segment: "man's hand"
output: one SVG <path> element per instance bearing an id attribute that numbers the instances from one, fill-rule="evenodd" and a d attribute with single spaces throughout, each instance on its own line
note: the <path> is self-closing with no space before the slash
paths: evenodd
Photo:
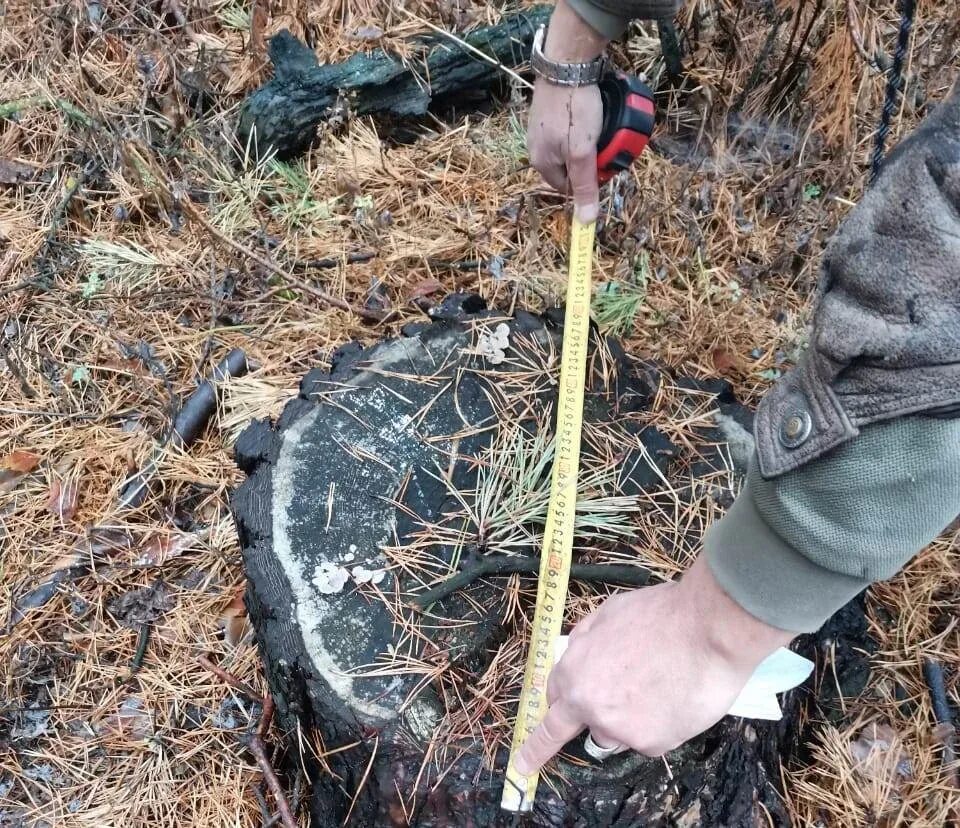
<path id="1" fill-rule="evenodd" d="M 697 560 L 681 581 L 645 588 L 611 598 L 573 629 L 566 652 L 550 674 L 546 693 L 550 707 L 543 722 L 524 744 L 515 761 L 516 770 L 526 776 L 538 769 L 584 729 L 589 729 L 597 745 L 608 747 L 623 745 L 651 757 L 665 753 L 705 730 L 724 716 L 758 664 L 774 650 L 789 643 L 794 634 L 768 626 L 747 613 L 721 590 L 703 558 Z"/>
<path id="2" fill-rule="evenodd" d="M 596 147 L 602 125 L 603 110 L 599 89 L 595 86 L 576 88 L 554 86 L 541 78 L 536 81 L 528 122 L 527 143 L 530 162 L 539 171 L 546 181 L 559 191 L 573 196 L 578 217 L 586 223 L 595 220 L 599 211 L 599 192 L 596 162 Z M 584 62 L 593 60 L 601 54 L 607 41 L 583 22 L 563 0 L 559 0 L 550 21 L 544 52 L 548 59 L 563 62 Z"/>

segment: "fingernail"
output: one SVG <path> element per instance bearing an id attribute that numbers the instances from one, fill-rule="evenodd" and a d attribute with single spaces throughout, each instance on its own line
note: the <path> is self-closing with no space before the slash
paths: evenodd
<path id="1" fill-rule="evenodd" d="M 597 204 L 580 204 L 575 206 L 575 214 L 578 220 L 584 224 L 589 224 L 597 221 L 599 210 Z"/>
<path id="2" fill-rule="evenodd" d="M 523 758 L 522 754 L 518 754 L 514 760 L 514 769 L 522 776 L 529 776 L 533 770 Z"/>

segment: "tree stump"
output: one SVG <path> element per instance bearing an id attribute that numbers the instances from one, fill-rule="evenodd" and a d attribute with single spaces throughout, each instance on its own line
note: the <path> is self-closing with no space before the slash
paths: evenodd
<path id="1" fill-rule="evenodd" d="M 315 826 L 490 826 L 515 824 L 498 807 L 536 575 L 480 578 L 421 611 L 415 596 L 484 559 L 536 554 L 543 525 L 563 312 L 506 318 L 485 309 L 477 297 L 455 296 L 444 301 L 433 322 L 406 328 L 403 337 L 364 350 L 353 345 L 338 352 L 331 371 L 312 370 L 276 424 L 256 420 L 236 443 L 237 461 L 249 476 L 232 500 L 248 576 L 247 603 L 281 721 L 289 731 L 291 752 L 311 777 L 310 813 Z M 780 760 L 796 753 L 801 692 L 787 694 L 784 721 L 764 725 L 730 718 L 662 760 L 627 754 L 597 765 L 573 742 L 540 791 L 528 824 L 548 826 L 745 825 L 789 823 L 779 792 Z M 629 359 L 616 342 L 593 332 L 588 374 L 576 559 L 597 566 L 629 565 L 637 557 L 608 510 L 661 489 L 680 450 L 647 421 L 660 376 L 653 367 Z M 686 381 L 693 392 L 715 391 L 724 414 L 715 429 L 704 429 L 703 472 L 730 453 L 741 467 L 749 453 L 750 413 L 734 401 L 727 385 Z M 826 631 L 842 654 L 850 651 L 844 635 L 863 645 L 862 613 L 852 607 L 841 627 Z M 570 605 L 582 607 L 600 585 L 572 581 Z M 806 639 L 807 655 L 815 655 L 819 639 Z"/>

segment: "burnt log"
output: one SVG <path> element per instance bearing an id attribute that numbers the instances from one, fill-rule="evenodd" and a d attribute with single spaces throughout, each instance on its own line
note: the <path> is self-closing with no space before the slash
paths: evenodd
<path id="1" fill-rule="evenodd" d="M 248 578 L 247 602 L 280 720 L 290 736 L 291 763 L 307 768 L 312 784 L 309 805 L 313 826 L 504 826 L 518 823 L 498 808 L 505 764 L 507 738 L 521 671 L 498 668 L 526 629 L 507 608 L 518 592 L 495 567 L 423 610 L 417 596 L 491 555 L 536 555 L 538 526 L 525 524 L 530 543 L 524 548 L 522 532 L 497 533 L 496 520 L 483 521 L 484 500 L 500 436 L 519 428 L 532 439 L 552 429 L 562 314 L 499 316 L 470 296 L 454 296 L 442 303 L 432 322 L 368 349 L 352 344 L 334 354 L 332 371 L 311 371 L 277 422 L 255 421 L 236 442 L 236 460 L 248 477 L 231 498 Z M 801 754 L 800 708 L 815 702 L 814 686 L 829 691 L 863 679 L 868 649 L 862 608 L 854 603 L 820 634 L 802 639 L 799 651 L 821 663 L 828 652 L 839 670 L 838 680 L 809 684 L 783 697 L 784 719 L 764 724 L 729 717 L 662 760 L 627 753 L 598 765 L 587 757 L 579 739 L 555 765 L 554 786 L 541 783 L 533 813 L 522 823 L 541 826 L 788 825 L 779 764 Z M 661 376 L 654 367 L 628 358 L 616 342 L 591 333 L 582 464 L 592 470 L 607 462 L 596 444 L 615 436 L 618 493 L 655 492 L 681 452 L 648 421 Z M 707 475 L 732 459 L 742 469 L 751 416 L 723 383 L 691 380 L 680 383 L 701 406 L 705 393 L 715 394 L 719 411 L 716 428 L 704 428 L 700 474 Z M 585 544 L 581 535 L 576 559 L 593 569 L 625 563 L 616 539 Z M 522 484 L 537 489 L 550 467 L 529 457 Z M 513 574 L 523 588 L 520 601 L 529 616 L 536 575 Z M 465 725 L 457 712 L 474 698 L 492 702 Z M 423 545 L 425 525 L 437 534 L 431 544 Z M 594 587 L 573 581 L 574 595 Z M 513 496 L 508 487 L 496 490 L 504 501 Z M 515 549 L 504 538 L 522 539 Z M 312 734 L 315 749 L 303 749 Z"/>
<path id="2" fill-rule="evenodd" d="M 478 28 L 460 37 L 465 45 L 442 35 L 416 38 L 411 44 L 417 53 L 404 59 L 381 50 L 352 56 L 344 62 L 320 66 L 313 51 L 285 29 L 270 40 L 269 51 L 274 77 L 246 99 L 241 108 L 238 130 L 241 141 L 260 157 L 272 151 L 282 160 L 305 150 L 315 138 L 318 125 L 334 111 L 348 111 L 354 115 L 376 114 L 403 117 L 424 115 L 432 105 L 467 99 L 494 86 L 505 77 L 503 68 L 513 69 L 528 61 L 535 30 L 549 19 L 550 6 L 540 6 L 507 16 L 497 25 Z"/>

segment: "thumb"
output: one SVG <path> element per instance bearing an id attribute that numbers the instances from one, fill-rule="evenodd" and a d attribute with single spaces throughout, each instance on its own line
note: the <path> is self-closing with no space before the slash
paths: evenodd
<path id="1" fill-rule="evenodd" d="M 588 224 L 597 220 L 599 213 L 599 190 L 596 149 L 592 146 L 587 153 L 572 159 L 568 160 L 567 167 L 568 178 L 572 191 L 575 207 L 576 216 L 583 223 Z"/>

